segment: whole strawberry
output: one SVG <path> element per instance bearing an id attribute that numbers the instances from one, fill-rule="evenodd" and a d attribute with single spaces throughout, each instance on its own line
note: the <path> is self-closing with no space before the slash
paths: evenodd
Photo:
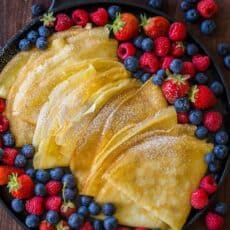
<path id="1" fill-rule="evenodd" d="M 72 214 L 76 212 L 76 208 L 75 204 L 71 202 L 66 202 L 68 203 L 64 203 L 61 205 L 60 212 L 61 216 L 65 218 L 67 218 L 72 215 Z"/>
<path id="2" fill-rule="evenodd" d="M 34 183 L 32 179 L 27 175 L 25 174 L 19 176 L 16 174 L 10 175 L 8 185 L 9 191 L 14 198 L 21 199 L 27 199 L 33 196 L 34 192 Z"/>
<path id="3" fill-rule="evenodd" d="M 187 34 L 187 32 L 185 24 L 181 22 L 175 22 L 171 24 L 169 31 L 169 36 L 170 40 L 175 41 L 182 41 L 186 38 Z"/>
<path id="4" fill-rule="evenodd" d="M 209 131 L 214 132 L 218 131 L 221 127 L 222 126 L 223 118 L 222 114 L 219 112 L 215 112 L 216 111 L 212 112 L 207 112 L 204 114 L 203 121 L 204 125 Z"/>
<path id="5" fill-rule="evenodd" d="M 30 214 L 36 215 L 38 216 L 42 216 L 40 215 L 44 214 L 44 198 L 40 197 L 36 196 L 38 197 L 34 197 L 26 201 L 25 207 L 27 212 Z"/>
<path id="6" fill-rule="evenodd" d="M 208 196 L 206 192 L 202 189 L 198 189 L 194 191 L 191 196 L 191 204 L 193 208 L 198 209 L 203 209 L 208 203 Z"/>
<path id="7" fill-rule="evenodd" d="M 199 1 L 197 5 L 197 9 L 200 15 L 205 18 L 211 18 L 216 14 L 218 10 L 218 6 L 216 2 L 213 0 L 203 0 Z"/>
<path id="8" fill-rule="evenodd" d="M 192 62 L 187 61 L 183 62 L 183 64 L 182 73 L 181 71 L 182 75 L 186 75 L 190 78 L 189 79 L 195 78 L 194 77 L 196 73 L 196 70 Z"/>
<path id="9" fill-rule="evenodd" d="M 3 156 L 2 161 L 2 163 L 10 166 L 13 166 L 17 155 L 18 155 L 18 150 L 13 148 L 6 148 L 5 147 Z"/>
<path id="10" fill-rule="evenodd" d="M 162 85 L 162 90 L 165 97 L 170 104 L 173 104 L 177 98 L 183 97 L 187 95 L 189 91 L 189 84 L 187 80 L 183 76 L 178 74 L 179 75 L 169 75 L 169 76 L 164 82 Z"/>
<path id="11" fill-rule="evenodd" d="M 161 68 L 166 70 L 170 68 L 170 66 L 171 62 L 175 59 L 171 56 L 167 56 L 163 58 Z"/>
<path id="12" fill-rule="evenodd" d="M 1 114 L 0 115 L 0 133 L 7 131 L 7 130 L 9 127 L 9 121 L 6 117 Z"/>
<path id="13" fill-rule="evenodd" d="M 160 57 L 164 57 L 169 53 L 171 44 L 170 45 L 170 40 L 166 37 L 159 37 L 155 39 L 154 44 L 155 50 L 155 54 Z"/>
<path id="14" fill-rule="evenodd" d="M 185 48 L 183 44 L 183 42 L 173 42 L 171 46 L 171 48 L 170 53 L 173 57 L 178 58 L 183 56 L 185 52 Z"/>
<path id="15" fill-rule="evenodd" d="M 9 176 L 13 174 L 16 174 L 20 176 L 21 175 L 25 173 L 23 169 L 10 166 L 6 166 L 2 165 L 1 167 L 0 165 L 0 185 L 4 185 L 8 184 L 9 180 Z"/>
<path id="16" fill-rule="evenodd" d="M 51 211 L 50 210 L 58 212 L 60 211 L 60 208 L 62 204 L 62 200 L 61 197 L 57 196 L 50 196 L 52 197 L 48 197 L 45 202 L 46 211 L 47 210 Z"/>
<path id="17" fill-rule="evenodd" d="M 210 58 L 208 56 L 204 55 L 195 55 L 192 59 L 192 61 L 197 71 L 204 72 L 209 68 L 210 64 Z"/>
<path id="18" fill-rule="evenodd" d="M 73 22 L 71 18 L 67 15 L 63 13 L 59 14 L 56 17 L 56 21 L 55 30 L 57 31 L 61 31 L 68 30 L 73 24 Z"/>
<path id="19" fill-rule="evenodd" d="M 74 11 L 73 11 L 72 15 L 72 19 L 75 24 L 80 26 L 84 26 L 82 27 L 86 26 L 86 25 L 89 21 L 89 15 L 87 11 L 82 9 L 78 9 Z"/>
<path id="20" fill-rule="evenodd" d="M 62 183 L 60 181 L 56 181 L 53 180 L 49 181 L 46 185 L 46 187 L 47 193 L 51 196 L 59 195 L 57 194 L 60 192 L 62 188 Z"/>
<path id="21" fill-rule="evenodd" d="M 139 60 L 139 64 L 140 66 L 145 72 L 150 73 L 156 73 L 159 68 L 160 68 L 160 64 L 157 58 L 153 53 L 149 52 L 145 52 L 140 58 Z"/>
<path id="22" fill-rule="evenodd" d="M 205 176 L 204 179 L 203 177 L 200 183 L 200 188 L 201 188 L 207 192 L 208 194 L 212 194 L 217 191 L 218 186 L 216 182 L 214 177 L 211 175 L 207 175 L 209 176 Z"/>
<path id="23" fill-rule="evenodd" d="M 222 228 L 224 225 L 224 218 L 221 216 L 213 212 L 208 212 L 205 218 L 205 222 L 208 230 L 218 230 L 222 229 Z"/>
<path id="24" fill-rule="evenodd" d="M 93 23 L 98 26 L 104 26 L 108 23 L 109 19 L 109 16 L 107 10 L 104 8 L 98 8 L 98 9 L 90 14 L 90 18 Z"/>
<path id="25" fill-rule="evenodd" d="M 203 110 L 211 108 L 216 105 L 217 101 L 217 99 L 213 92 L 212 91 L 208 86 L 204 85 L 195 85 L 191 88 L 190 95 L 190 99 L 192 103 L 195 108 Z"/>
<path id="26" fill-rule="evenodd" d="M 123 13 L 121 14 L 117 14 L 117 15 L 112 25 L 108 25 L 108 28 L 112 30 L 116 39 L 119 41 L 126 41 L 131 39 L 137 36 L 139 29 L 139 23 L 138 18 L 134 15 L 130 13 Z"/>
<path id="27" fill-rule="evenodd" d="M 45 220 L 41 222 L 39 226 L 39 230 L 55 230 L 56 228 L 47 221 Z"/>
<path id="28" fill-rule="evenodd" d="M 160 16 L 152 17 L 148 19 L 145 15 L 142 15 L 141 18 L 141 24 L 143 27 L 145 34 L 153 39 L 155 39 L 162 36 L 167 36 L 168 34 L 169 29 L 170 25 L 169 21 L 165 18 Z"/>

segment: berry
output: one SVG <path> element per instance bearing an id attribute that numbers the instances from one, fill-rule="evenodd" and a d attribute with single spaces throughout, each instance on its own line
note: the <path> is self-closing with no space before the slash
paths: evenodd
<path id="1" fill-rule="evenodd" d="M 17 149 L 11 148 L 6 148 L 5 147 L 3 156 L 2 161 L 2 163 L 8 165 L 13 166 L 16 158 L 18 154 L 18 153 Z"/>
<path id="2" fill-rule="evenodd" d="M 217 159 L 215 159 L 207 166 L 209 167 L 209 171 L 213 173 L 215 173 L 219 171 L 220 171 L 221 167 L 221 161 Z"/>
<path id="3" fill-rule="evenodd" d="M 75 213 L 71 215 L 68 220 L 68 224 L 69 224 L 71 228 L 76 229 L 80 227 L 83 223 L 84 221 L 84 217 L 82 215 Z"/>
<path id="4" fill-rule="evenodd" d="M 51 224 L 57 224 L 59 222 L 60 218 L 57 212 L 50 210 L 52 211 L 48 211 L 46 215 L 46 220 Z"/>
<path id="5" fill-rule="evenodd" d="M 184 0 L 187 1 L 189 3 L 193 4 L 198 2 L 200 0 Z"/>
<path id="6" fill-rule="evenodd" d="M 24 145 L 21 150 L 21 154 L 25 156 L 28 160 L 29 159 L 33 158 L 35 151 L 35 149 L 33 145 L 27 144 L 29 145 Z"/>
<path id="7" fill-rule="evenodd" d="M 44 199 L 42 197 L 36 196 L 38 197 L 34 197 L 31 199 L 26 201 L 25 207 L 27 212 L 30 214 L 35 214 L 33 215 L 41 216 L 44 212 Z"/>
<path id="8" fill-rule="evenodd" d="M 98 215 L 100 213 L 101 209 L 98 203 L 97 203 L 93 201 L 94 202 L 91 202 L 88 208 L 91 215 Z"/>
<path id="9" fill-rule="evenodd" d="M 140 70 L 136 72 L 134 72 L 132 76 L 137 79 L 140 79 L 141 77 L 144 73 L 144 72 Z"/>
<path id="10" fill-rule="evenodd" d="M 90 19 L 95 25 L 100 26 L 104 26 L 108 23 L 109 19 L 109 15 L 105 8 L 98 8 L 97 10 L 91 13 L 90 14 Z"/>
<path id="11" fill-rule="evenodd" d="M 185 14 L 185 18 L 187 22 L 191 22 L 192 23 L 197 22 L 197 21 L 199 18 L 199 12 L 195 9 L 189 9 Z"/>
<path id="12" fill-rule="evenodd" d="M 28 51 L 31 47 L 31 42 L 27 39 L 23 39 L 19 41 L 19 49 L 22 51 Z"/>
<path id="13" fill-rule="evenodd" d="M 162 67 L 161 65 L 162 69 L 167 70 L 165 69 L 169 69 L 171 62 L 175 59 L 171 56 L 167 56 L 163 58 Z"/>
<path id="14" fill-rule="evenodd" d="M 121 13 L 121 7 L 117 5 L 113 5 L 108 8 L 108 13 L 111 19 L 114 20 L 115 19 L 117 14 Z"/>
<path id="15" fill-rule="evenodd" d="M 45 10 L 43 5 L 41 4 L 36 3 L 38 4 L 33 4 L 31 8 L 32 14 L 32 16 L 38 16 L 42 14 Z"/>
<path id="16" fill-rule="evenodd" d="M 77 193 L 75 189 L 74 190 L 72 189 L 66 188 L 64 191 L 63 196 L 65 197 L 62 197 L 66 200 L 68 200 L 73 201 L 76 197 Z"/>
<path id="17" fill-rule="evenodd" d="M 144 83 L 150 79 L 151 78 L 151 74 L 147 73 L 144 73 L 141 77 L 141 81 Z"/>
<path id="18" fill-rule="evenodd" d="M 220 56 L 224 57 L 230 54 L 230 43 L 219 43 L 217 47 L 217 51 Z"/>
<path id="19" fill-rule="evenodd" d="M 215 155 L 217 159 L 223 160 L 227 157 L 228 153 L 228 147 L 225 145 L 216 145 L 213 150 L 214 154 Z"/>
<path id="20" fill-rule="evenodd" d="M 195 55 L 194 57 L 193 55 L 192 61 L 197 71 L 205 72 L 209 67 L 210 65 L 210 58 L 208 56 L 202 55 Z"/>
<path id="21" fill-rule="evenodd" d="M 56 21 L 55 30 L 57 31 L 61 31 L 68 30 L 73 24 L 73 22 L 71 18 L 67 15 L 63 13 L 61 13 L 56 16 Z"/>
<path id="22" fill-rule="evenodd" d="M 156 71 L 160 68 L 160 64 L 157 58 L 154 54 L 149 52 L 145 52 L 140 58 L 139 60 L 139 64 L 140 66 L 145 72 L 150 73 L 156 73 Z"/>
<path id="23" fill-rule="evenodd" d="M 229 136 L 227 132 L 225 131 L 220 131 L 216 133 L 215 136 L 215 142 L 218 144 L 222 144 L 220 145 L 227 144 L 229 140 Z"/>
<path id="24" fill-rule="evenodd" d="M 5 99 L 1 98 L 0 99 L 0 113 L 4 112 L 6 106 L 6 102 Z"/>
<path id="25" fill-rule="evenodd" d="M 222 84 L 218 81 L 214 81 L 210 86 L 211 89 L 216 96 L 219 96 L 223 93 L 224 89 Z"/>
<path id="26" fill-rule="evenodd" d="M 183 56 L 185 51 L 185 46 L 184 48 L 183 42 L 173 42 L 171 46 L 171 48 L 170 53 L 173 57 L 178 58 Z"/>
<path id="27" fill-rule="evenodd" d="M 163 84 L 164 80 L 164 76 L 156 74 L 155 76 L 154 74 L 153 81 L 154 84 L 159 86 Z"/>
<path id="28" fill-rule="evenodd" d="M 177 116 L 178 123 L 185 124 L 189 122 L 188 113 L 189 112 L 179 112 L 178 111 Z"/>
<path id="29" fill-rule="evenodd" d="M 4 153 L 4 151 L 1 147 L 0 149 L 0 161 L 2 161 Z"/>
<path id="30" fill-rule="evenodd" d="M 36 47 L 41 50 L 43 50 L 47 49 L 48 45 L 48 43 L 46 39 L 47 38 L 41 37 L 39 37 L 36 42 Z"/>
<path id="31" fill-rule="evenodd" d="M 208 201 L 208 196 L 206 192 L 202 189 L 198 189 L 196 190 L 192 193 L 191 200 L 191 204 L 193 208 L 198 209 L 203 209 L 206 205 L 207 207 Z"/>
<path id="32" fill-rule="evenodd" d="M 116 218 L 112 217 L 107 217 L 104 221 L 104 229 L 107 230 L 116 230 L 118 226 L 118 222 Z"/>
<path id="33" fill-rule="evenodd" d="M 9 176 L 13 174 L 16 174 L 20 176 L 20 175 L 24 174 L 24 170 L 22 169 L 10 166 L 5 166 L 1 165 L 0 168 L 0 185 L 6 185 L 9 181 Z"/>
<path id="34" fill-rule="evenodd" d="M 166 37 L 160 37 L 156 38 L 154 42 L 155 50 L 155 54 L 160 57 L 164 57 L 169 53 L 171 44 L 170 45 L 170 40 Z"/>
<path id="35" fill-rule="evenodd" d="M 136 54 L 136 50 L 135 46 L 131 43 L 129 42 L 125 42 L 127 43 L 123 43 L 119 45 L 117 52 L 118 57 L 122 60 L 124 60 L 129 57 L 132 56 L 134 56 Z"/>
<path id="36" fill-rule="evenodd" d="M 190 110 L 189 117 L 189 121 L 192 123 L 190 124 L 197 125 L 201 124 L 203 116 L 203 115 L 202 111 L 198 110 L 192 110 L 191 112 Z"/>
<path id="37" fill-rule="evenodd" d="M 215 96 L 211 90 L 210 88 L 205 85 L 196 85 L 192 87 L 190 94 L 190 99 L 194 107 L 198 109 L 205 110 L 203 109 L 208 109 L 216 105 L 217 101 L 216 97 Z"/>
<path id="38" fill-rule="evenodd" d="M 35 195 L 38 196 L 43 197 L 47 195 L 47 191 L 45 185 L 41 183 L 37 183 L 35 186 L 35 190 L 33 191 L 35 191 Z"/>
<path id="39" fill-rule="evenodd" d="M 50 181 L 45 185 L 47 192 L 50 196 L 53 196 L 58 195 L 62 188 L 62 183 L 58 181 L 50 180 L 52 181 Z"/>
<path id="40" fill-rule="evenodd" d="M 38 29 L 38 32 L 41 37 L 45 37 L 45 38 L 49 37 L 49 36 L 51 33 L 49 29 L 50 28 L 48 28 L 44 26 L 40 26 Z"/>
<path id="41" fill-rule="evenodd" d="M 230 69 L 230 55 L 227 55 L 224 59 L 224 66 L 229 69 Z"/>
<path id="42" fill-rule="evenodd" d="M 15 138 L 12 133 L 8 132 L 6 133 L 5 133 L 2 135 L 3 145 L 7 147 L 13 147 L 15 144 Z"/>
<path id="43" fill-rule="evenodd" d="M 116 210 L 115 211 L 115 206 L 114 205 L 110 203 L 107 203 L 103 205 L 102 208 L 102 213 L 106 216 L 110 216 L 114 215 L 114 214 Z"/>
<path id="44" fill-rule="evenodd" d="M 83 27 L 86 26 L 86 25 L 89 21 L 89 15 L 87 11 L 82 9 L 78 9 L 74 11 L 73 11 L 72 15 L 72 19 L 75 24 Z"/>
<path id="45" fill-rule="evenodd" d="M 174 103 L 175 108 L 177 112 L 186 112 L 190 110 L 190 104 L 188 98 L 184 97 L 178 99 L 176 99 Z"/>
<path id="46" fill-rule="evenodd" d="M 170 40 L 175 41 L 182 41 L 186 38 L 187 34 L 186 28 L 185 24 L 184 24 L 181 22 L 175 22 L 171 24 L 169 31 L 169 36 Z"/>
<path id="47" fill-rule="evenodd" d="M 205 139 L 207 137 L 208 133 L 208 129 L 207 128 L 203 126 L 199 126 L 196 130 L 195 133 L 196 137 L 200 139 Z"/>
<path id="48" fill-rule="evenodd" d="M 35 215 L 28 215 L 25 220 L 25 222 L 26 226 L 33 229 L 33 228 L 37 228 L 39 225 L 39 217 Z"/>
<path id="49" fill-rule="evenodd" d="M 206 112 L 204 115 L 203 121 L 204 125 L 209 131 L 214 132 L 215 132 L 220 129 L 222 124 L 223 118 L 221 113 L 217 112 Z"/>
<path id="50" fill-rule="evenodd" d="M 190 79 L 194 77 L 196 73 L 195 67 L 194 66 L 192 62 L 185 61 L 187 62 L 183 62 L 182 72 L 181 70 L 182 75 L 187 75 L 189 78 Z"/>
<path id="51" fill-rule="evenodd" d="M 35 173 L 36 173 L 34 169 L 32 168 L 30 168 L 26 170 L 26 173 L 29 177 L 34 178 L 35 177 Z"/>
<path id="52" fill-rule="evenodd" d="M 24 209 L 24 204 L 22 200 L 18 199 L 13 199 L 11 202 L 11 206 L 14 212 L 19 213 L 21 213 Z"/>
<path id="53" fill-rule="evenodd" d="M 222 228 L 224 225 L 224 221 L 223 217 L 217 214 L 212 212 L 208 212 L 206 216 L 205 217 L 205 222 L 208 230 L 218 230 L 222 229 Z"/>
<path id="54" fill-rule="evenodd" d="M 141 35 L 139 36 L 135 38 L 134 38 L 133 42 L 136 47 L 138 48 L 142 48 L 142 41 L 146 38 Z"/>
<path id="55" fill-rule="evenodd" d="M 150 4 L 148 5 L 155 9 L 161 9 L 163 4 L 162 0 L 149 0 L 148 4 Z"/>
<path id="56" fill-rule="evenodd" d="M 9 128 L 9 122 L 7 118 L 1 114 L 0 115 L 0 132 L 4 132 L 8 130 L 7 129 Z"/>
<path id="57" fill-rule="evenodd" d="M 21 154 L 18 154 L 15 159 L 14 163 L 16 167 L 18 167 L 23 168 L 26 164 L 27 162 L 25 156 Z"/>
<path id="58" fill-rule="evenodd" d="M 82 206 L 78 208 L 78 214 L 79 214 L 85 217 L 89 215 L 89 212 L 87 207 L 86 206 Z"/>
<path id="59" fill-rule="evenodd" d="M 129 70 L 131 72 L 135 72 L 139 69 L 139 65 L 138 61 L 139 62 L 137 58 L 133 56 L 129 56 L 131 57 L 126 58 L 124 62 L 124 64 L 127 70 Z"/>
<path id="60" fill-rule="evenodd" d="M 103 230 L 103 222 L 100 220 L 94 220 L 93 223 L 93 229 L 96 230 Z"/>
<path id="61" fill-rule="evenodd" d="M 209 164 L 215 161 L 215 157 L 213 153 L 211 152 L 205 155 L 205 161 L 208 165 Z"/>
<path id="62" fill-rule="evenodd" d="M 218 202 L 215 206 L 215 208 L 214 209 L 217 214 L 224 216 L 227 212 L 229 209 L 228 205 L 226 203 L 222 202 Z"/>
<path id="63" fill-rule="evenodd" d="M 211 175 L 207 175 L 209 176 L 205 176 L 204 179 L 203 177 L 200 183 L 200 188 L 201 188 L 209 194 L 212 194 L 217 191 L 218 186 L 213 176 Z"/>
<path id="64" fill-rule="evenodd" d="M 76 212 L 76 208 L 75 204 L 71 202 L 66 202 L 68 203 L 63 203 L 60 208 L 60 212 L 61 216 L 65 218 L 69 218 L 69 216 L 70 216 L 74 213 Z"/>
<path id="65" fill-rule="evenodd" d="M 144 38 L 141 44 L 141 48 L 145 51 L 151 51 L 153 48 L 153 40 L 150 38 Z"/>
<path id="66" fill-rule="evenodd" d="M 181 10 L 186 12 L 187 11 L 193 7 L 193 4 L 190 3 L 186 1 L 182 1 L 180 4 L 180 8 Z"/>
<path id="67" fill-rule="evenodd" d="M 209 20 L 204 20 L 201 24 L 201 25 L 200 29 L 202 33 L 206 35 L 210 35 L 214 33 L 216 29 L 216 24 L 214 20 L 208 19 Z"/>
<path id="68" fill-rule="evenodd" d="M 172 72 L 177 74 L 181 72 L 183 67 L 183 62 L 179 59 L 174 59 L 170 64 L 170 69 Z"/>
<path id="69" fill-rule="evenodd" d="M 36 180 L 42 183 L 46 183 L 50 178 L 49 173 L 47 171 L 43 170 L 37 170 L 36 175 Z"/>
<path id="70" fill-rule="evenodd" d="M 195 75 L 195 79 L 198 84 L 206 84 L 208 81 L 208 76 L 206 74 L 202 73 L 198 73 Z"/>
<path id="71" fill-rule="evenodd" d="M 198 46 L 197 45 L 193 43 L 189 43 L 186 48 L 187 53 L 189 56 L 193 56 L 197 54 L 198 54 L 199 50 Z"/>
<path id="72" fill-rule="evenodd" d="M 57 196 L 51 196 L 47 198 L 45 204 L 46 210 L 50 210 L 58 212 L 60 211 L 60 208 L 62 204 L 62 200 L 61 197 Z"/>
<path id="73" fill-rule="evenodd" d="M 44 220 L 40 223 L 39 228 L 39 230 L 55 230 L 56 228 L 49 223 L 45 220 Z"/>
<path id="74" fill-rule="evenodd" d="M 37 39 L 39 36 L 38 32 L 33 30 L 31 31 L 27 34 L 27 38 L 31 43 L 35 43 Z"/>
<path id="75" fill-rule="evenodd" d="M 86 222 L 81 226 L 80 226 L 79 230 L 94 230 L 93 226 L 92 225 L 88 220 L 87 222 Z"/>
<path id="76" fill-rule="evenodd" d="M 218 6 L 216 2 L 213 0 L 201 0 L 197 5 L 197 9 L 200 15 L 205 18 L 211 18 L 216 14 L 218 10 Z"/>
<path id="77" fill-rule="evenodd" d="M 55 169 L 51 169 L 50 174 L 51 179 L 54 180 L 59 180 L 57 181 L 61 180 L 62 176 L 63 178 L 64 172 L 62 168 L 53 168 Z"/>
<path id="78" fill-rule="evenodd" d="M 88 207 L 91 202 L 92 202 L 92 198 L 88 196 L 81 196 L 80 199 L 80 203 L 83 207 L 84 206 Z"/>
<path id="79" fill-rule="evenodd" d="M 142 15 L 141 18 L 141 24 L 143 27 L 144 31 L 146 35 L 153 39 L 155 39 L 162 36 L 167 36 L 168 34 L 169 29 L 170 25 L 169 21 L 165 18 L 161 16 L 158 16 L 152 17 L 148 19 L 146 16 L 147 15 Z"/>

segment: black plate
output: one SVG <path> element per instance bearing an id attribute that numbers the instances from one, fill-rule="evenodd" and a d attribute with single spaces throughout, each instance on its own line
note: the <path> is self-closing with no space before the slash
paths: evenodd
<path id="1" fill-rule="evenodd" d="M 145 13 L 150 16 L 160 15 L 166 18 L 170 21 L 175 21 L 164 13 L 160 11 L 150 8 L 147 4 L 147 0 L 125 0 L 127 1 L 119 0 L 56 0 L 52 0 L 51 5 L 49 11 L 60 12 L 66 11 L 67 12 L 76 7 L 81 6 L 81 8 L 85 8 L 88 9 L 100 6 L 107 6 L 112 4 L 116 4 L 120 5 L 125 9 L 136 14 Z M 198 45 L 212 60 L 212 65 L 209 71 L 213 79 L 219 80 L 224 84 L 225 91 L 221 98 L 221 102 L 220 109 L 225 119 L 225 126 L 226 130 L 230 130 L 230 123 L 228 122 L 230 103 L 230 93 L 229 88 L 219 67 L 210 53 L 201 43 L 201 42 L 189 33 L 188 40 L 192 41 Z M 37 27 L 39 23 L 39 18 L 34 18 L 30 23 L 20 30 L 18 32 L 14 37 L 12 37 L 0 51 L 0 72 L 9 60 L 18 52 L 18 48 L 17 48 L 19 40 L 23 38 L 28 32 L 30 30 Z M 14 212 L 10 209 L 10 198 L 5 188 L 0 188 L 0 203 L 4 209 L 6 209 L 13 219 L 15 219 L 17 223 L 23 227 L 23 229 L 28 229 L 23 222 L 20 215 L 16 216 Z M 215 199 L 215 194 L 210 198 L 209 206 L 199 212 L 195 211 L 191 212 L 183 229 L 189 229 L 193 223 L 206 211 Z M 220 178 L 218 184 L 222 184 L 225 177 L 227 175 L 230 168 L 230 157 L 227 158 L 223 169 L 220 174 Z"/>

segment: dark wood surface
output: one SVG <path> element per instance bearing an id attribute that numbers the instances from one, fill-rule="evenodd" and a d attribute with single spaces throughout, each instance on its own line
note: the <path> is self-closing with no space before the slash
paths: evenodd
<path id="1" fill-rule="evenodd" d="M 30 0 L 0 0 L 0 20 L 1 24 L 0 29 L 0 46 L 4 46 L 4 44 L 11 36 L 15 34 L 17 30 L 23 26 L 26 22 L 30 21 L 31 17 L 30 9 L 32 2 L 37 2 Z M 220 57 L 216 54 L 216 46 L 219 42 L 224 41 L 230 42 L 230 16 L 229 12 L 230 8 L 230 0 L 223 0 L 219 1 L 220 9 L 218 14 L 215 19 L 217 24 L 217 32 L 214 36 L 206 37 L 200 34 L 198 25 L 189 25 L 190 30 L 201 40 L 215 57 L 221 68 L 230 87 L 230 72 L 226 70 L 223 66 L 223 62 Z M 174 0 L 164 0 L 164 11 L 176 19 L 183 20 L 183 16 L 178 6 L 180 1 Z M 5 210 L 0 209 L 0 230 L 21 230 L 21 229 L 10 216 L 6 214 Z M 230 176 L 228 176 L 225 181 L 224 185 L 220 189 L 218 196 L 219 200 L 223 201 L 230 202 Z M 198 223 L 197 223 L 191 228 L 197 230 L 206 229 L 202 218 Z M 230 213 L 225 218 L 225 230 L 230 230 Z M 44 4 L 49 5 L 50 0 L 41 0 L 38 2 L 43 2 Z"/>

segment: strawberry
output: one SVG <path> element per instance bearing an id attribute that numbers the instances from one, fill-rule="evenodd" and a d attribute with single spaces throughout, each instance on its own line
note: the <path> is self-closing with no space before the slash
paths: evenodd
<path id="1" fill-rule="evenodd" d="M 79 229 L 80 230 L 93 230 L 93 228 L 92 224 L 88 221 L 84 223 Z"/>
<path id="2" fill-rule="evenodd" d="M 10 175 L 8 185 L 9 191 L 14 198 L 21 199 L 27 199 L 33 196 L 34 190 L 34 184 L 33 180 L 28 176 L 29 175 L 23 174 L 19 176 L 16 174 Z"/>
<path id="3" fill-rule="evenodd" d="M 82 9 L 78 9 L 74 11 L 73 11 L 72 15 L 72 19 L 75 24 L 80 26 L 84 26 L 82 27 L 86 26 L 86 25 L 89 21 L 89 15 L 87 11 Z"/>
<path id="4" fill-rule="evenodd" d="M 36 196 L 38 197 L 34 197 L 26 201 L 25 207 L 27 212 L 30 214 L 37 215 L 37 216 L 41 216 L 44 212 L 44 198 L 40 197 Z"/>
<path id="5" fill-rule="evenodd" d="M 5 99 L 1 98 L 0 99 L 0 113 L 4 112 L 6 106 L 6 102 Z"/>
<path id="6" fill-rule="evenodd" d="M 207 192 L 208 194 L 212 194 L 217 191 L 218 186 L 213 176 L 211 175 L 207 175 L 209 176 L 205 176 L 204 179 L 203 177 L 200 183 L 200 188 L 201 188 Z"/>
<path id="7" fill-rule="evenodd" d="M 56 230 L 71 230 L 71 229 L 67 222 L 63 220 L 61 220 L 56 226 Z M 78 229 L 80 229 L 79 227 Z"/>
<path id="8" fill-rule="evenodd" d="M 1 114 L 0 115 L 0 131 L 1 133 L 7 131 L 7 130 L 9 127 L 9 122 L 7 118 Z"/>
<path id="9" fill-rule="evenodd" d="M 60 192 L 62 188 L 62 183 L 59 181 L 54 181 L 53 180 L 49 181 L 46 185 L 46 189 L 48 194 L 52 196 L 58 195 L 59 191 Z"/>
<path id="10" fill-rule="evenodd" d="M 221 216 L 213 212 L 208 212 L 205 218 L 205 222 L 208 230 L 219 230 L 223 228 L 224 224 L 224 218 Z"/>
<path id="11" fill-rule="evenodd" d="M 123 13 L 121 14 L 117 14 L 117 15 L 112 25 L 108 25 L 108 28 L 113 31 L 115 38 L 119 41 L 126 41 L 131 39 L 137 36 L 139 29 L 139 23 L 138 18 L 134 15 L 130 13 Z"/>
<path id="12" fill-rule="evenodd" d="M 183 65 L 182 72 L 181 71 L 182 75 L 188 75 L 189 77 L 189 79 L 191 79 L 195 76 L 196 72 L 196 70 L 192 62 L 185 61 L 184 63 L 183 61 Z"/>
<path id="13" fill-rule="evenodd" d="M 98 8 L 98 9 L 90 14 L 90 18 L 93 23 L 98 26 L 104 26 L 108 23 L 109 19 L 109 15 L 106 9 L 104 8 Z"/>
<path id="14" fill-rule="evenodd" d="M 167 100 L 170 104 L 173 104 L 175 100 L 188 94 L 189 90 L 189 84 L 187 80 L 183 76 L 178 74 L 179 75 L 168 75 L 170 76 L 166 79 L 162 85 L 162 89 L 163 93 Z"/>
<path id="15" fill-rule="evenodd" d="M 178 123 L 184 124 L 189 123 L 189 116 L 188 112 L 177 112 L 177 117 Z"/>
<path id="16" fill-rule="evenodd" d="M 9 176 L 13 174 L 16 174 L 20 176 L 21 175 L 25 173 L 23 169 L 18 168 L 9 166 L 0 166 L 0 185 L 4 185 L 8 184 L 9 180 Z"/>
<path id="17" fill-rule="evenodd" d="M 55 30 L 57 31 L 61 31 L 68 30 L 73 24 L 73 22 L 71 18 L 67 15 L 63 13 L 59 14 L 56 17 L 56 23 Z"/>
<path id="18" fill-rule="evenodd" d="M 155 39 L 154 43 L 155 49 L 155 53 L 157 56 L 164 57 L 169 53 L 171 44 L 170 45 L 170 40 L 166 37 L 159 37 Z"/>
<path id="19" fill-rule="evenodd" d="M 171 24 L 169 31 L 169 36 L 170 40 L 175 41 L 182 41 L 186 38 L 187 34 L 187 32 L 185 24 L 181 22 L 175 22 Z"/>
<path id="20" fill-rule="evenodd" d="M 39 226 L 39 230 L 55 230 L 56 228 L 47 221 L 45 220 L 41 222 Z"/>
<path id="21" fill-rule="evenodd" d="M 163 58 L 162 67 L 161 65 L 162 69 L 165 69 L 166 70 L 167 68 L 168 70 L 171 63 L 174 59 L 172 56 L 167 56 Z"/>
<path id="22" fill-rule="evenodd" d="M 4 154 L 2 159 L 2 163 L 8 165 L 13 166 L 14 164 L 15 159 L 18 154 L 18 150 L 13 148 L 5 148 L 4 150 Z"/>
<path id="23" fill-rule="evenodd" d="M 222 114 L 219 112 L 207 112 L 204 114 L 203 121 L 204 125 L 209 131 L 214 132 L 218 131 L 221 127 L 222 126 L 223 118 Z"/>
<path id="24" fill-rule="evenodd" d="M 118 57 L 122 60 L 124 60 L 130 56 L 135 56 L 136 52 L 136 49 L 134 45 L 130 42 L 126 42 L 121 44 L 120 44 L 118 49 L 117 52 Z"/>
<path id="25" fill-rule="evenodd" d="M 66 202 L 68 203 L 63 203 L 60 209 L 60 213 L 62 217 L 67 218 L 71 215 L 76 212 L 76 208 L 75 204 L 71 202 Z"/>
<path id="26" fill-rule="evenodd" d="M 153 53 L 149 52 L 145 52 L 140 58 L 139 60 L 139 64 L 140 66 L 145 72 L 150 73 L 156 73 L 159 68 L 160 68 L 160 64 L 157 58 Z"/>
<path id="27" fill-rule="evenodd" d="M 217 104 L 217 99 L 213 92 L 212 91 L 208 86 L 204 85 L 195 85 L 191 88 L 190 95 L 190 99 L 192 103 L 195 108 L 203 110 L 208 109 L 212 107 Z"/>
<path id="28" fill-rule="evenodd" d="M 153 39 L 155 39 L 162 36 L 167 36 L 170 27 L 170 23 L 169 22 L 166 18 L 159 16 L 154 17 L 147 19 L 146 15 L 142 15 L 141 18 L 141 27 L 142 25 L 145 33 L 145 34 Z"/>
<path id="29" fill-rule="evenodd" d="M 193 208 L 198 209 L 203 209 L 208 203 L 208 196 L 206 192 L 202 189 L 198 189 L 194 191 L 191 196 L 191 204 Z"/>
<path id="30" fill-rule="evenodd" d="M 209 68 L 210 64 L 210 58 L 208 56 L 204 55 L 198 55 L 200 54 L 193 56 L 192 61 L 197 71 L 204 72 Z"/>
<path id="31" fill-rule="evenodd" d="M 50 196 L 52 197 L 48 197 L 46 200 L 45 204 L 46 210 L 50 210 L 58 212 L 60 211 L 60 208 L 62 204 L 62 200 L 61 197 L 57 196 Z"/>
<path id="32" fill-rule="evenodd" d="M 216 14 L 218 10 L 218 6 L 216 2 L 213 0 L 203 0 L 199 1 L 197 5 L 197 9 L 200 15 L 205 18 L 211 18 Z"/>
<path id="33" fill-rule="evenodd" d="M 183 42 L 173 42 L 171 46 L 171 48 L 170 53 L 173 57 L 178 58 L 183 56 L 185 52 L 185 48 L 183 44 Z"/>

